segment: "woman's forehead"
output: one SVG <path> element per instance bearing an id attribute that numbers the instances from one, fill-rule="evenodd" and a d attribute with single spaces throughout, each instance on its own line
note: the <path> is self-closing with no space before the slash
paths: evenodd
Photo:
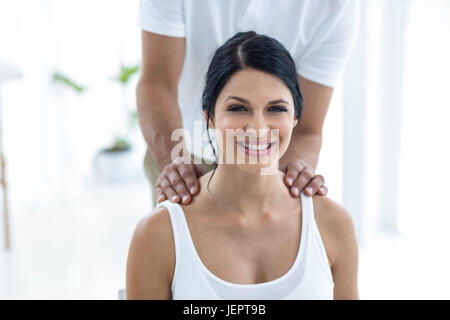
<path id="1" fill-rule="evenodd" d="M 238 97 L 245 100 L 251 101 L 256 99 L 259 101 L 263 101 L 267 102 L 280 99 L 290 102 L 292 101 L 292 96 L 289 89 L 282 80 L 275 76 L 255 69 L 244 69 L 234 74 L 227 82 L 220 93 L 218 99 L 221 104 L 231 97 Z"/>

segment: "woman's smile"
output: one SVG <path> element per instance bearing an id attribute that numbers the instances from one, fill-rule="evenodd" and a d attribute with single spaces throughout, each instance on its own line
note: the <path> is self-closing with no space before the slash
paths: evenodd
<path id="1" fill-rule="evenodd" d="M 246 144 L 242 142 L 238 141 L 237 144 L 240 148 L 244 149 L 245 154 L 251 156 L 255 156 L 259 158 L 270 154 L 272 145 L 276 143 L 277 142 L 272 142 L 268 143 L 267 141 L 258 143 L 250 143 Z"/>

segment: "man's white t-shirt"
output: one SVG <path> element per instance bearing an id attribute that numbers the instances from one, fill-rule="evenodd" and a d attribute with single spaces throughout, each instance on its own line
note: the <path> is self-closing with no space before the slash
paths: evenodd
<path id="1" fill-rule="evenodd" d="M 178 87 L 178 99 L 189 150 L 201 156 L 190 144 L 189 140 L 197 146 L 208 146 L 207 136 L 201 136 L 207 128 L 202 114 L 201 97 L 209 64 L 216 49 L 237 32 L 250 30 L 273 37 L 282 43 L 290 53 L 296 63 L 298 74 L 307 79 L 329 87 L 335 86 L 352 48 L 355 37 L 358 20 L 358 0 L 190 0 L 141 0 L 137 20 L 141 29 L 148 32 L 169 36 L 186 38 L 186 50 L 183 68 Z M 200 134 L 194 134 L 194 123 L 201 124 Z"/>

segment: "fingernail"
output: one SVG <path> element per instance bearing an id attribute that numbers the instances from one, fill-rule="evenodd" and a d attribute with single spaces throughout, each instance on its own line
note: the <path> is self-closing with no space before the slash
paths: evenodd
<path id="1" fill-rule="evenodd" d="M 185 196 L 182 197 L 182 201 L 185 202 L 189 197 L 185 195 Z"/>
<path id="2" fill-rule="evenodd" d="M 179 197 L 176 195 L 171 198 L 173 200 L 171 201 L 176 201 Z"/>
<path id="3" fill-rule="evenodd" d="M 295 195 L 298 195 L 299 193 L 299 191 L 297 187 L 293 187 L 292 190 Z"/>
<path id="4" fill-rule="evenodd" d="M 288 185 L 291 186 L 293 182 L 294 181 L 290 178 L 288 178 L 287 181 Z"/>
<path id="5" fill-rule="evenodd" d="M 162 199 L 163 201 L 165 197 L 163 196 L 159 196 L 157 199 L 158 202 L 162 201 Z"/>
<path id="6" fill-rule="evenodd" d="M 190 193 L 193 194 L 196 192 L 196 188 L 195 187 L 191 187 L 190 189 Z"/>
<path id="7" fill-rule="evenodd" d="M 306 189 L 307 193 L 311 194 L 312 196 L 313 190 L 311 187 L 307 187 Z"/>
<path id="8" fill-rule="evenodd" d="M 322 187 L 320 187 L 320 191 L 324 193 L 325 191 L 326 190 Z"/>

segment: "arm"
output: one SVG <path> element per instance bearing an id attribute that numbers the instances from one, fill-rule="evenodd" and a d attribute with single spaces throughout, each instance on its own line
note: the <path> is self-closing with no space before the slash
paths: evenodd
<path id="1" fill-rule="evenodd" d="M 172 162 L 170 154 L 173 147 L 179 143 L 178 141 L 171 141 L 171 135 L 174 130 L 183 127 L 181 113 L 178 104 L 178 96 L 177 91 L 178 81 L 181 74 L 185 52 L 185 38 L 172 37 L 164 36 L 144 31 L 142 31 L 142 72 L 136 89 L 137 103 L 137 109 L 139 117 L 139 123 L 145 140 L 161 171 L 166 165 Z"/>
<path id="2" fill-rule="evenodd" d="M 324 180 L 323 176 L 314 174 L 317 165 L 322 142 L 322 131 L 323 125 L 328 109 L 333 91 L 333 88 L 325 86 L 298 76 L 300 86 L 304 101 L 304 105 L 302 111 L 299 123 L 294 128 L 290 144 L 286 152 L 280 160 L 280 170 L 286 172 L 284 180 L 290 190 L 291 195 L 295 197 L 299 196 L 301 190 L 305 189 L 307 195 L 312 195 L 317 193 L 323 195 L 327 194 L 327 189 L 324 185 Z"/>
<path id="3" fill-rule="evenodd" d="M 336 250 L 336 251 L 332 266 L 332 270 L 333 280 L 335 285 L 334 290 L 334 299 L 338 300 L 349 299 L 359 299 L 357 283 L 358 255 L 357 242 L 352 220 L 350 214 L 344 210 L 337 214 L 340 216 L 336 224 L 337 240 L 340 245 Z"/>
<path id="4" fill-rule="evenodd" d="M 358 276 L 358 249 L 356 236 L 351 216 L 345 208 L 341 205 L 327 197 L 320 196 L 313 196 L 314 206 L 314 210 L 317 223 L 330 262 L 334 285 L 334 299 L 338 300 L 351 299 L 359 299 L 357 280 Z"/>
<path id="5" fill-rule="evenodd" d="M 139 122 L 144 138 L 152 155 L 157 163 L 161 174 L 155 184 L 155 191 L 158 202 L 170 199 L 174 202 L 178 202 L 182 199 L 185 204 L 190 202 L 191 196 L 196 194 L 199 190 L 199 186 L 197 176 L 203 172 L 191 163 L 179 163 L 173 165 L 171 155 L 172 150 L 180 141 L 171 141 L 172 132 L 176 129 L 183 128 L 181 112 L 178 103 L 178 83 L 183 66 L 185 51 L 185 38 L 164 36 L 148 32 L 142 30 L 142 72 L 136 89 L 137 101 L 137 107 Z"/>
<path id="6" fill-rule="evenodd" d="M 291 141 L 287 151 L 284 156 L 280 159 L 280 168 L 284 168 L 288 163 L 294 160 L 301 159 L 315 170 L 317 166 L 320 151 L 322 142 L 322 131 L 323 125 L 328 109 L 333 92 L 333 88 L 325 86 L 298 76 L 300 88 L 304 99 L 304 104 L 301 116 L 301 120 L 294 129 Z"/>
<path id="7" fill-rule="evenodd" d="M 126 270 L 126 299 L 150 299 L 154 300 L 167 299 L 171 299 L 171 284 L 174 271 L 175 259 L 175 254 L 169 214 L 166 208 L 156 208 L 153 212 L 143 218 L 137 226 L 132 238 L 129 249 Z"/>
<path id="8" fill-rule="evenodd" d="M 309 196 L 324 188 L 324 192 L 318 192 L 318 194 L 326 194 L 327 189 L 324 185 L 324 179 L 320 176 L 314 176 L 314 171 L 317 166 L 322 140 L 322 127 L 328 108 L 333 90 L 332 88 L 336 83 L 337 79 L 350 55 L 357 31 L 359 8 L 357 1 L 333 2 L 335 9 L 330 12 L 330 18 L 336 19 L 331 30 L 322 30 L 326 38 L 316 40 L 321 43 L 306 56 L 296 57 L 299 76 L 300 87 L 304 96 L 304 108 L 301 121 L 294 130 L 291 145 L 280 163 L 280 169 L 286 169 L 285 183 L 291 187 L 291 195 L 298 196 L 300 190 L 304 189 Z M 324 24 L 319 28 L 328 28 L 328 24 Z M 288 182 L 295 180 L 294 184 Z"/>

